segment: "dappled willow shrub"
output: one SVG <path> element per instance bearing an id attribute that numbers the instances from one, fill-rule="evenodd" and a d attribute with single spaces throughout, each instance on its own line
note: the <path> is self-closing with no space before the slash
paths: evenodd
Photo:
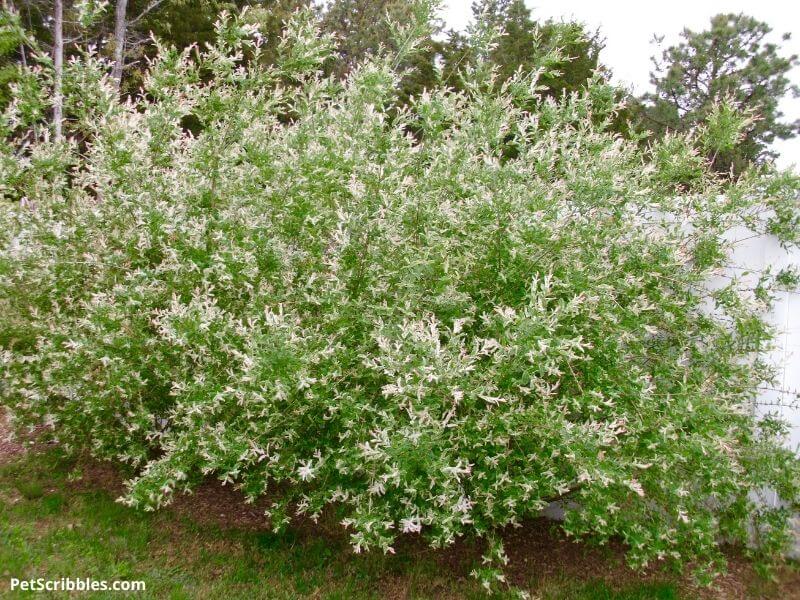
<path id="1" fill-rule="evenodd" d="M 234 485 L 251 498 L 271 494 L 270 521 L 278 529 L 296 512 L 316 518 L 327 504 L 336 508 L 357 552 L 376 546 L 389 552 L 399 533 L 421 534 L 438 547 L 466 534 L 494 539 L 479 574 L 489 586 L 505 556 L 493 533 L 562 499 L 566 509 L 565 532 L 601 541 L 619 535 L 634 566 L 663 559 L 699 564 L 709 574 L 721 567 L 720 539 L 745 542 L 757 532 L 762 552 L 777 557 L 787 540 L 786 520 L 798 498 L 798 461 L 781 446 L 782 422 L 752 417 L 757 389 L 773 378 L 764 357 L 773 333 L 762 318 L 769 305 L 769 273 L 754 292 L 739 278 L 714 291 L 704 283 L 729 260 L 733 227 L 780 235 L 788 246 L 797 242 L 797 177 L 764 168 L 732 182 L 711 174 L 694 138 L 670 136 L 646 150 L 609 132 L 616 92 L 600 81 L 559 101 L 539 99 L 536 73 L 522 73 L 500 85 L 485 62 L 468 67 L 461 92 L 433 89 L 399 110 L 395 102 L 403 57 L 416 50 L 424 25 L 398 27 L 400 55 L 374 56 L 339 83 L 320 74 L 331 44 L 300 14 L 282 42 L 278 64 L 265 67 L 248 26 L 226 16 L 217 26 L 217 44 L 197 52 L 160 48 L 139 96 L 120 103 L 108 81 L 106 64 L 90 53 L 69 63 L 65 75 L 67 141 L 50 140 L 40 106 L 51 79 L 46 62 L 25 73 L 3 121 L 0 282 L 3 401 L 20 427 L 40 424 L 65 447 L 134 468 L 124 502 L 154 509 L 209 476 Z M 729 143 L 740 129 L 719 126 L 696 132 L 704 146 Z M 766 489 L 776 490 L 787 504 L 773 509 L 753 502 Z M 476 31 L 477 56 L 485 55 L 492 35 Z M 717 111 L 730 122 L 730 106 Z"/>

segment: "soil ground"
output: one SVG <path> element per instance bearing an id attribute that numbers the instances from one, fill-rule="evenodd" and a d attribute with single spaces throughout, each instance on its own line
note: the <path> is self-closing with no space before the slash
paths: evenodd
<path id="1" fill-rule="evenodd" d="M 553 522 L 543 518 L 529 520 L 521 527 L 503 532 L 504 544 L 511 559 L 506 571 L 511 583 L 532 593 L 533 597 L 571 597 L 569 592 L 560 595 L 559 589 L 589 589 L 573 587 L 582 582 L 591 582 L 601 593 L 580 597 L 603 598 L 667 598 L 732 599 L 769 598 L 784 600 L 800 599 L 800 572 L 794 564 L 781 569 L 773 581 L 762 579 L 738 550 L 730 548 L 725 551 L 729 562 L 728 572 L 717 580 L 712 588 L 697 588 L 686 575 L 682 577 L 659 568 L 639 572 L 628 569 L 624 561 L 624 548 L 621 543 L 601 548 L 567 539 Z M 398 563 L 405 560 L 420 561 L 432 568 L 436 581 L 420 584 L 419 577 L 392 565 L 393 556 L 382 561 L 383 571 L 375 575 L 379 597 L 395 599 L 417 597 L 462 597 L 462 591 L 473 585 L 469 573 L 480 560 L 480 544 L 462 541 L 445 550 L 432 550 L 417 537 L 406 537 L 396 546 Z M 270 535 L 264 513 L 266 501 L 248 505 L 235 489 L 209 481 L 191 495 L 178 497 L 161 519 L 162 526 L 181 528 L 181 523 L 191 522 L 200 531 L 219 531 L 223 541 L 228 532 L 232 537 Z M 65 479 L 65 490 L 52 489 L 68 496 L 101 492 L 112 498 L 118 497 L 124 489 L 122 476 L 110 466 L 83 459 L 71 470 L 80 477 Z M 291 545 L 286 551 L 305 545 L 339 549 L 344 554 L 349 553 L 346 533 L 330 518 L 323 518 L 319 524 L 297 519 L 291 526 Z M 27 440 L 13 441 L 6 418 L 0 418 L 0 466 L 31 459 L 26 455 L 52 451 Z M 615 590 L 650 590 L 675 589 L 678 595 L 662 594 L 616 595 Z M 175 553 L 169 560 L 179 562 L 185 547 L 167 548 L 162 551 Z M 0 493 L 0 504 L 19 500 Z"/>

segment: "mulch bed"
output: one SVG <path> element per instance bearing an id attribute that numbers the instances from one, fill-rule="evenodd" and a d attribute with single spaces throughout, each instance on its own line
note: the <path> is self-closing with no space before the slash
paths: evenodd
<path id="1" fill-rule="evenodd" d="M 8 418 L 4 411 L 0 410 L 0 464 L 6 463 L 21 455 L 25 450 L 24 446 L 12 437 L 12 433 Z"/>
<path id="2" fill-rule="evenodd" d="M 644 583 L 659 583 L 676 577 L 656 565 L 640 573 L 629 569 L 624 562 L 624 544 L 614 543 L 601 549 L 566 537 L 550 519 L 540 518 L 528 520 L 520 528 L 508 528 L 503 533 L 504 545 L 511 561 L 505 569 L 510 582 L 524 588 L 536 582 L 554 578 L 581 581 L 603 580 L 611 588 L 626 587 Z M 271 529 L 264 513 L 270 499 L 264 498 L 252 504 L 246 503 L 243 495 L 235 489 L 212 480 L 200 485 L 191 495 L 178 495 L 168 509 L 182 517 L 225 530 L 267 532 Z M 728 572 L 717 580 L 712 588 L 697 588 L 685 577 L 681 586 L 683 597 L 707 600 L 747 600 L 751 599 L 800 600 L 800 571 L 786 567 L 780 570 L 777 582 L 763 580 L 757 575 L 750 562 L 736 548 L 727 548 Z M 470 572 L 479 561 L 483 550 L 478 544 L 459 539 L 452 547 L 441 550 L 430 549 L 419 536 L 403 536 L 395 546 L 397 554 L 435 562 L 444 578 L 453 581 L 468 579 Z M 346 547 L 348 533 L 332 519 L 324 515 L 317 524 L 306 518 L 295 518 L 291 526 L 298 540 L 324 538 L 330 541 L 332 547 Z M 101 488 L 119 496 L 124 490 L 121 478 L 110 465 L 90 463 L 83 469 L 84 477 L 76 485 L 93 489 Z M 387 579 L 378 583 L 387 598 L 408 598 L 407 583 L 395 575 L 387 575 Z"/>
<path id="3" fill-rule="evenodd" d="M 503 532 L 504 544 L 510 559 L 506 572 L 510 582 L 523 587 L 552 578 L 573 579 L 577 581 L 603 580 L 611 587 L 624 587 L 648 582 L 653 583 L 670 579 L 669 575 L 657 566 L 637 573 L 625 567 L 623 544 L 617 543 L 601 549 L 569 539 L 547 518 L 527 520 L 521 528 L 510 528 Z M 269 503 L 267 497 L 249 505 L 241 493 L 229 486 L 223 486 L 214 480 L 203 484 L 190 495 L 178 495 L 168 509 L 178 516 L 225 530 L 269 532 L 269 524 L 263 512 Z M 776 582 L 761 580 L 749 563 L 737 549 L 727 549 L 728 572 L 717 580 L 713 588 L 696 588 L 687 581 L 681 586 L 684 597 L 713 600 L 742 600 L 756 598 L 788 600 L 800 599 L 800 570 L 783 568 Z M 445 550 L 433 550 L 418 536 L 404 536 L 395 547 L 398 553 L 436 562 L 444 578 L 454 581 L 466 579 L 483 552 L 479 545 L 460 540 Z M 82 478 L 70 484 L 79 490 L 101 489 L 117 497 L 124 492 L 123 478 L 112 466 L 85 459 L 81 465 Z M 347 533 L 331 519 L 324 517 L 316 524 L 307 519 L 295 519 L 291 526 L 299 539 L 328 538 L 334 547 L 346 547 Z M 11 439 L 7 420 L 3 415 L 0 419 L 0 463 L 12 461 L 27 450 L 24 445 Z M 404 598 L 408 596 L 408 584 L 395 574 L 378 583 L 386 598 Z"/>

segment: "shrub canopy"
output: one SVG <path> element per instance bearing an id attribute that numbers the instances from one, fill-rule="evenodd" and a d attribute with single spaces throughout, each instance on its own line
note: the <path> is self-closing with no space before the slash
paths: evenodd
<path id="1" fill-rule="evenodd" d="M 780 446 L 784 425 L 776 418 L 754 418 L 757 389 L 773 379 L 764 357 L 773 334 L 764 319 L 774 274 L 764 273 L 755 288 L 741 276 L 714 290 L 705 282 L 728 263 L 733 229 L 778 235 L 788 245 L 798 243 L 798 178 L 761 168 L 732 182 L 714 176 L 696 146 L 729 143 L 741 129 L 723 105 L 709 127 L 687 136 L 668 136 L 645 150 L 612 134 L 616 91 L 597 79 L 583 93 L 543 100 L 537 92 L 538 71 L 498 82 L 486 59 L 465 70 L 458 92 L 443 88 L 422 94 L 402 109 L 394 102 L 403 74 L 397 69 L 425 35 L 427 4 L 419 3 L 420 20 L 396 29 L 398 53 L 371 57 L 340 82 L 321 74 L 331 46 L 307 12 L 296 16 L 273 66 L 258 60 L 259 45 L 244 21 L 224 15 L 217 26 L 217 42 L 201 50 L 160 48 L 139 95 L 119 102 L 108 78 L 108 65 L 90 52 L 65 67 L 66 142 L 51 141 L 45 121 L 52 70 L 45 59 L 22 74 L 2 124 L 0 234 L 1 397 L 20 427 L 40 424 L 67 449 L 132 467 L 125 502 L 153 509 L 210 476 L 239 487 L 248 497 L 271 496 L 270 523 L 280 528 L 294 512 L 317 518 L 328 504 L 338 511 L 357 551 L 378 547 L 388 552 L 399 534 L 419 532 L 438 547 L 466 534 L 487 537 L 561 499 L 566 509 L 565 532 L 602 541 L 616 535 L 625 540 L 634 566 L 658 559 L 693 561 L 709 574 L 721 566 L 719 539 L 746 542 L 756 531 L 763 552 L 776 557 L 787 542 L 787 518 L 800 499 L 798 459 Z M 754 502 L 763 490 L 774 489 L 787 503 L 777 509 Z M 477 29 L 475 55 L 488 57 L 494 34 Z M 477 573 L 487 581 L 502 576 L 488 566 Z M 503 562 L 502 548 L 495 544 L 486 558 Z"/>

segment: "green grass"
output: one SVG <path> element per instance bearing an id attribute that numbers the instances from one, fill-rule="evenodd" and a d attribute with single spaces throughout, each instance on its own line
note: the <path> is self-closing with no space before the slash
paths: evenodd
<path id="1" fill-rule="evenodd" d="M 292 529 L 280 534 L 220 529 L 197 523 L 168 510 L 152 513 L 137 512 L 120 505 L 105 491 L 81 491 L 67 481 L 72 465 L 51 453 L 0 466 L 0 597 L 32 597 L 31 593 L 9 591 L 10 577 L 33 578 L 89 577 L 100 580 L 145 580 L 148 591 L 134 595 L 138 598 L 247 598 L 313 598 L 336 599 L 382 598 L 389 594 L 412 598 L 481 598 L 481 589 L 465 574 L 444 570 L 434 561 L 405 550 L 389 557 L 376 553 L 352 555 L 345 541 L 299 534 Z M 537 582 L 535 592 L 544 599 L 597 600 L 675 600 L 679 598 L 675 584 L 635 585 L 614 589 L 599 581 L 578 582 L 555 577 Z M 109 594 L 82 594 L 81 597 L 114 597 Z M 66 593 L 47 596 L 68 598 Z"/>

